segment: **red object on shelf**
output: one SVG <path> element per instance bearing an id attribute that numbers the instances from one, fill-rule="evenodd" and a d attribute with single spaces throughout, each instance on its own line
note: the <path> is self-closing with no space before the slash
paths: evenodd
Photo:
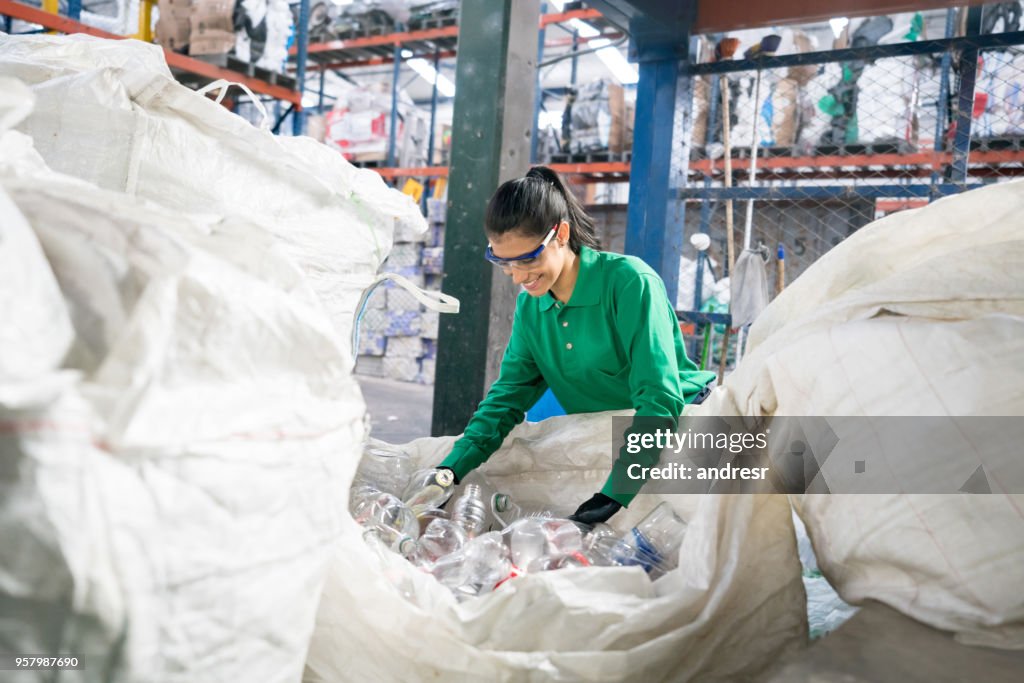
<path id="1" fill-rule="evenodd" d="M 297 109 L 301 109 L 301 97 L 299 92 L 255 78 L 168 50 L 164 48 L 165 58 L 169 67 L 199 75 L 214 80 L 222 79 L 246 85 L 255 92 L 267 95 L 292 103 Z M 129 39 L 129 36 L 122 36 L 91 27 L 80 22 L 11 0 L 0 0 L 0 15 L 4 15 L 42 26 L 63 33 L 79 33 L 107 39 Z"/>

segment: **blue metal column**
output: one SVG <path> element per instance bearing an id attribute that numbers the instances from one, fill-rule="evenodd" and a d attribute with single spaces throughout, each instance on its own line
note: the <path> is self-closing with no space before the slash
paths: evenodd
<path id="1" fill-rule="evenodd" d="M 387 167 L 394 167 L 396 163 L 397 126 L 398 116 L 398 104 L 399 82 L 402 58 L 400 45 L 395 45 L 393 53 L 394 64 L 393 68 L 392 91 L 388 146 L 387 151 Z M 435 90 L 436 88 L 436 78 L 435 76 Z"/>
<path id="2" fill-rule="evenodd" d="M 975 96 L 975 87 L 979 50 L 975 47 L 969 47 L 962 51 L 959 59 L 960 69 L 956 131 L 953 147 L 953 158 L 952 181 L 956 183 L 965 183 L 967 179 L 973 112 Z M 966 37 L 977 37 L 980 33 L 982 13 L 982 7 L 975 7 L 968 8 L 966 33 Z"/>
<path id="3" fill-rule="evenodd" d="M 301 100 L 305 92 L 305 85 L 306 65 L 308 54 L 308 33 L 310 0 L 301 0 L 298 21 L 298 32 L 296 66 L 296 87 L 300 96 L 300 103 L 293 113 L 293 135 L 298 136 L 304 134 L 304 113 L 302 109 Z"/>
<path id="4" fill-rule="evenodd" d="M 426 162 L 427 167 L 432 166 L 434 162 L 435 140 L 436 119 L 438 99 L 438 83 L 440 72 L 440 52 L 439 48 L 435 47 L 433 65 L 436 75 L 432 89 L 431 99 L 430 126 L 428 134 L 428 150 Z M 427 213 L 427 204 L 429 192 L 424 190 L 421 206 L 425 216 Z M 427 178 L 426 183 L 428 187 L 430 182 Z"/>
<path id="5" fill-rule="evenodd" d="M 67 17 L 78 22 L 80 19 L 82 7 L 82 0 L 68 0 L 67 9 Z M 142 11 L 140 7 L 140 12 Z"/>
<path id="6" fill-rule="evenodd" d="M 949 77 L 951 66 L 952 55 L 950 50 L 945 50 L 942 55 L 940 77 L 940 91 L 937 103 L 934 149 L 941 152 L 945 146 L 945 136 L 947 128 L 947 111 L 949 95 Z M 956 10 L 951 8 L 947 10 L 946 22 L 944 38 L 950 38 L 954 35 Z M 932 172 L 931 179 L 933 185 L 938 184 L 941 172 L 937 169 Z M 938 197 L 932 197 L 931 202 Z"/>
<path id="7" fill-rule="evenodd" d="M 630 57 L 639 63 L 639 71 L 625 243 L 625 252 L 639 257 L 656 270 L 664 281 L 670 302 L 675 304 L 678 290 L 678 274 L 683 238 L 685 204 L 677 198 L 672 181 L 681 187 L 684 182 L 689 151 L 683 140 L 683 124 L 688 121 L 691 102 L 690 78 L 683 59 L 689 56 L 689 32 L 696 10 L 696 2 L 692 4 L 669 32 L 664 25 L 632 21 L 630 27 L 633 41 L 630 46 Z"/>

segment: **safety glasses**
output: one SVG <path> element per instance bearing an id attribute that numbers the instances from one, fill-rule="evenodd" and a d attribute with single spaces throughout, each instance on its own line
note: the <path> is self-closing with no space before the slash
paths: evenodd
<path id="1" fill-rule="evenodd" d="M 527 268 L 533 265 L 537 260 L 547 245 L 556 233 L 559 226 L 556 224 L 548 234 L 541 244 L 533 251 L 515 257 L 505 258 L 498 257 L 494 255 L 490 244 L 488 244 L 485 253 L 485 258 L 490 262 L 496 266 L 504 268 Z"/>

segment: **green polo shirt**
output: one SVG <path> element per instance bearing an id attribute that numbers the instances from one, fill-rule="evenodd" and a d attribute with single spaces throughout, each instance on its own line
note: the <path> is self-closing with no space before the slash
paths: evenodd
<path id="1" fill-rule="evenodd" d="M 668 299 L 664 285 L 657 273 L 638 258 L 582 248 L 577 282 L 568 303 L 558 302 L 550 293 L 538 298 L 524 292 L 519 293 L 511 335 L 498 377 L 444 462 L 460 479 L 488 459 L 549 386 L 568 414 L 635 408 L 638 416 L 666 417 L 674 428 L 686 402 L 691 401 L 716 374 L 699 370 L 687 356 L 675 312 Z M 612 492 L 610 479 L 602 492 L 626 506 L 635 495 Z M 647 454 L 656 462 L 657 454 Z"/>

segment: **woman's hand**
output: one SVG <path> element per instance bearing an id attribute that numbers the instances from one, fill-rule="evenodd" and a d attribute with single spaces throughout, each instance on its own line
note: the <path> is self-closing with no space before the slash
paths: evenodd
<path id="1" fill-rule="evenodd" d="M 604 523 L 623 507 L 620 503 L 601 493 L 597 493 L 592 497 L 583 503 L 569 519 L 576 522 L 592 526 L 598 523 Z"/>

